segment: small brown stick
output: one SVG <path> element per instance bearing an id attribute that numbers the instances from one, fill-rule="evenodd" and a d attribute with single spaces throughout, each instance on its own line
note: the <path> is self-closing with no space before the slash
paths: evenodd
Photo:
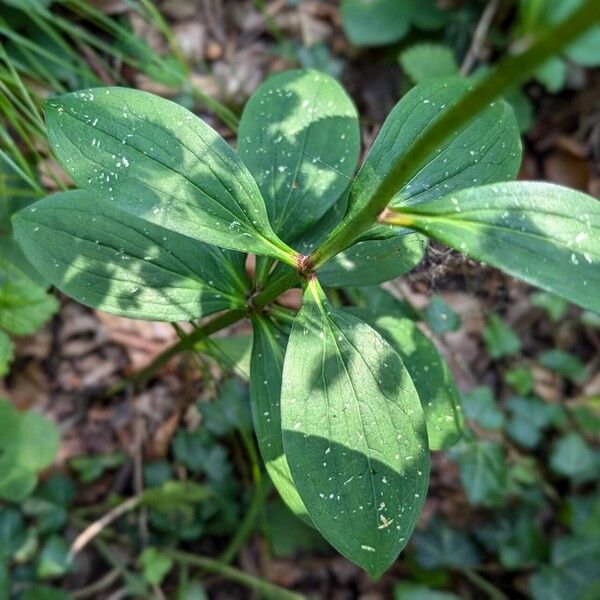
<path id="1" fill-rule="evenodd" d="M 461 66 L 460 71 L 460 75 L 467 75 L 471 70 L 480 54 L 486 39 L 488 31 L 500 3 L 500 0 L 489 0 L 483 12 L 479 22 L 474 32 L 471 44 Z"/>

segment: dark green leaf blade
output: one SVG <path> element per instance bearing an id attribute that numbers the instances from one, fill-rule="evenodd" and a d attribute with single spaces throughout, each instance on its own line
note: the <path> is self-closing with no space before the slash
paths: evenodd
<path id="1" fill-rule="evenodd" d="M 384 45 L 395 42 L 403 38 L 408 32 L 410 28 L 410 20 L 413 11 L 411 6 L 406 2 L 400 2 L 396 0 L 342 0 L 341 12 L 343 23 L 346 33 L 353 44 L 360 46 L 375 46 Z"/>
<path id="2" fill-rule="evenodd" d="M 246 104 L 240 123 L 238 147 L 239 155 L 254 177 L 262 193 L 274 231 L 287 242 L 292 242 L 302 233 L 317 223 L 348 187 L 355 169 L 360 147 L 360 136 L 356 109 L 343 88 L 333 77 L 312 69 L 287 71 L 273 76 L 261 85 Z"/>
<path id="3" fill-rule="evenodd" d="M 398 354 L 402 360 L 411 377 L 419 396 L 425 417 L 429 446 L 430 450 L 441 450 L 454 446 L 462 436 L 464 423 L 460 400 L 450 369 L 434 345 L 410 318 L 388 314 L 378 315 L 371 310 L 359 309 L 352 312 L 373 326 L 387 341 Z"/>
<path id="4" fill-rule="evenodd" d="M 272 232 L 258 187 L 249 172 L 230 147 L 215 131 L 192 113 L 172 102 L 145 92 L 122 88 L 97 88 L 68 94 L 49 101 L 45 107 L 50 142 L 61 164 L 80 187 L 104 191 L 116 207 L 168 229 L 201 241 L 230 249 L 270 255 L 290 263 L 291 250 Z"/>
<path id="5" fill-rule="evenodd" d="M 378 576 L 393 562 L 408 540 L 421 509 L 427 486 L 429 467 L 427 440 L 423 414 L 415 388 L 398 355 L 378 333 L 359 319 L 329 306 L 314 278 L 304 293 L 304 305 L 296 317 L 288 344 L 284 364 L 281 403 L 284 448 L 294 481 L 314 524 L 336 549 L 374 576 Z"/>
<path id="6" fill-rule="evenodd" d="M 280 401 L 282 374 L 285 351 L 285 337 L 270 321 L 263 317 L 256 317 L 253 321 L 254 332 L 251 363 L 250 392 L 255 432 L 263 459 L 267 470 L 280 495 L 292 512 L 306 521 L 310 521 L 307 510 L 299 495 L 293 480 L 284 451 L 282 434 Z"/>
<path id="7" fill-rule="evenodd" d="M 57 287 L 83 304 L 126 317 L 171 321 L 197 318 L 223 309 L 244 307 L 248 285 L 245 276 L 243 255 L 204 244 L 158 226 L 117 208 L 99 192 L 75 190 L 53 195 L 18 213 L 13 220 L 19 241 L 29 260 Z"/>
<path id="8" fill-rule="evenodd" d="M 389 206 L 411 206 L 434 200 L 458 190 L 487 183 L 514 179 L 518 171 L 521 159 L 521 143 L 517 124 L 512 110 L 506 102 L 500 100 L 493 103 L 450 137 L 423 165 L 414 165 L 419 168 L 415 175 L 396 195 Z M 350 208 L 347 218 L 364 207 L 393 164 L 421 134 L 423 130 L 455 103 L 473 85 L 461 78 L 448 78 L 427 81 L 414 87 L 400 101 L 388 116 L 363 165 L 351 189 Z"/>
<path id="9" fill-rule="evenodd" d="M 514 276 L 561 296 L 588 309 L 600 312 L 600 202 L 582 193 L 552 184 L 533 182 L 510 182 L 464 190 L 435 201 L 430 201 L 407 209 L 403 226 L 410 220 L 412 227 L 472 257 L 499 268 Z"/>

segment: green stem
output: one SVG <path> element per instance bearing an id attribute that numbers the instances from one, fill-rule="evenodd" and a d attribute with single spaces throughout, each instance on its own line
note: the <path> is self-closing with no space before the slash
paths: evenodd
<path id="1" fill-rule="evenodd" d="M 466 569 L 466 568 L 459 571 L 474 585 L 487 594 L 490 600 L 509 600 L 508 596 L 487 580 L 471 569 Z"/>
<path id="2" fill-rule="evenodd" d="M 329 239 L 309 257 L 312 267 L 317 268 L 345 249 L 376 222 L 378 217 L 401 188 L 411 180 L 430 156 L 455 132 L 471 120 L 492 101 L 525 80 L 535 70 L 563 47 L 567 46 L 600 19 L 600 2 L 596 0 L 587 0 L 563 22 L 533 38 L 518 41 L 513 47 L 515 54 L 508 56 L 494 69 L 419 135 L 402 156 L 397 159 L 366 205 L 338 226 Z"/>
<path id="3" fill-rule="evenodd" d="M 304 600 L 305 597 L 296 593 L 288 591 L 280 587 L 247 574 L 242 571 L 221 563 L 217 560 L 195 555 L 180 551 L 172 550 L 163 550 L 164 553 L 170 556 L 179 563 L 198 567 L 207 571 L 215 573 L 220 575 L 231 581 L 239 583 L 246 586 L 262 595 L 262 597 L 277 600 Z"/>
<path id="4" fill-rule="evenodd" d="M 529 40 L 528 47 L 522 40 L 520 52 L 506 58 L 492 71 L 427 128 L 422 133 L 411 145 L 405 154 L 396 161 L 388 174 L 382 181 L 365 207 L 339 225 L 328 240 L 304 261 L 314 270 L 345 249 L 365 231 L 373 225 L 399 189 L 413 177 L 426 159 L 458 129 L 472 119 L 494 99 L 526 79 L 534 70 L 600 20 L 600 2 L 596 0 L 587 0 L 563 22 L 541 34 L 535 41 Z M 294 285 L 299 276 L 297 272 L 291 271 L 274 285 L 260 292 L 253 300 L 252 307 L 247 310 L 230 311 L 218 317 L 165 351 L 135 377 L 133 381 L 143 381 L 178 353 L 191 347 L 199 340 L 249 315 L 253 310 L 259 310 Z M 126 386 L 126 381 L 117 391 Z M 113 387 L 108 393 L 114 393 Z"/>

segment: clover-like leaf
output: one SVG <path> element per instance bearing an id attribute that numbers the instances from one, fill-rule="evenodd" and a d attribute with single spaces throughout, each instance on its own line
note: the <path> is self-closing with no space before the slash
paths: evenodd
<path id="1" fill-rule="evenodd" d="M 380 575 L 395 559 L 407 542 L 421 509 L 427 485 L 429 467 L 427 437 L 422 409 L 414 386 L 398 355 L 373 328 L 350 314 L 334 310 L 328 303 L 314 278 L 304 292 L 304 303 L 294 322 L 284 361 L 281 404 L 284 449 L 295 484 L 314 524 L 335 548 L 374 576 Z"/>
<path id="2" fill-rule="evenodd" d="M 278 330 L 274 324 L 264 317 L 256 317 L 253 321 L 254 336 L 253 340 L 251 364 L 250 391 L 255 432 L 259 446 L 267 471 L 280 495 L 292 512 L 306 521 L 310 521 L 307 511 L 294 483 L 284 451 L 282 434 L 280 402 L 282 374 L 286 340 L 284 334 Z"/>
<path id="3" fill-rule="evenodd" d="M 65 95 L 47 102 L 45 109 L 50 142 L 61 164 L 81 188 L 103 191 L 115 207 L 167 229 L 204 242 L 231 249 L 269 255 L 290 263 L 293 252 L 272 232 L 259 189 L 247 169 L 220 135 L 195 115 L 177 104 L 145 92 L 122 88 L 96 88 Z"/>
<path id="4" fill-rule="evenodd" d="M 248 288 L 243 255 L 198 242 L 117 208 L 104 192 L 75 190 L 50 196 L 17 214 L 13 219 L 19 242 L 30 261 L 57 287 L 81 303 L 112 313 L 134 318 L 170 321 L 198 318 L 223 309 L 244 307 Z"/>
<path id="5" fill-rule="evenodd" d="M 445 197 L 402 209 L 401 224 L 411 226 L 431 237 L 469 255 L 591 310 L 600 311 L 600 202 L 580 192 L 551 184 L 534 182 L 510 182 L 463 190 Z"/>
<path id="6" fill-rule="evenodd" d="M 288 71 L 272 76 L 258 88 L 246 105 L 241 119 L 238 140 L 238 153 L 256 180 L 262 193 L 273 229 L 285 242 L 292 242 L 303 232 L 318 222 L 348 187 L 355 169 L 360 147 L 360 137 L 356 108 L 341 85 L 329 75 L 312 69 Z"/>

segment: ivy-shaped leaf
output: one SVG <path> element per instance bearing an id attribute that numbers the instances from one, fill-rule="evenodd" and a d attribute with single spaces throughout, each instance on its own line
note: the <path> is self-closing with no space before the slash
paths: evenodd
<path id="1" fill-rule="evenodd" d="M 551 184 L 534 182 L 510 182 L 464 190 L 402 210 L 407 218 L 402 220 L 402 225 L 410 225 L 421 232 L 474 258 L 484 261 L 528 282 L 561 296 L 586 308 L 600 312 L 600 278 L 598 272 L 600 261 L 600 202 L 580 192 Z"/>
<path id="2" fill-rule="evenodd" d="M 355 169 L 360 147 L 360 137 L 356 108 L 340 84 L 329 75 L 312 69 L 287 71 L 271 77 L 259 87 L 246 104 L 240 123 L 237 152 L 256 180 L 262 193 L 273 229 L 285 242 L 293 242 L 299 235 L 318 222 L 348 187 Z"/>
<path id="3" fill-rule="evenodd" d="M 286 338 L 270 321 L 263 317 L 256 317 L 253 321 L 254 336 L 253 340 L 251 364 L 250 391 L 255 432 L 266 468 L 280 495 L 292 512 L 305 520 L 310 521 L 307 511 L 294 483 L 284 451 L 282 434 L 280 402 L 282 373 L 285 351 Z"/>
<path id="4" fill-rule="evenodd" d="M 57 287 L 81 303 L 112 313 L 134 318 L 169 321 L 193 319 L 225 309 L 244 307 L 249 284 L 244 271 L 244 256 L 196 241 L 142 219 L 115 207 L 103 192 L 76 190 L 50 196 L 17 214 L 13 220 L 18 239 L 29 260 Z"/>
<path id="5" fill-rule="evenodd" d="M 214 130 L 192 113 L 172 102 L 145 92 L 122 88 L 96 88 L 68 94 L 48 101 L 45 110 L 50 141 L 60 163 L 80 187 L 104 192 L 115 207 L 160 226 L 198 240 L 226 248 L 269 255 L 290 263 L 293 252 L 272 232 L 259 189 L 249 172 L 230 147 Z"/>
<path id="6" fill-rule="evenodd" d="M 286 351 L 283 373 L 281 404 L 284 449 L 295 484 L 314 524 L 335 548 L 374 576 L 380 575 L 396 558 L 407 542 L 420 512 L 427 487 L 429 465 L 427 439 L 423 414 L 416 390 L 398 355 L 376 331 L 355 317 L 330 307 L 317 282 L 313 278 L 304 293 L 304 304 L 296 317 Z"/>

